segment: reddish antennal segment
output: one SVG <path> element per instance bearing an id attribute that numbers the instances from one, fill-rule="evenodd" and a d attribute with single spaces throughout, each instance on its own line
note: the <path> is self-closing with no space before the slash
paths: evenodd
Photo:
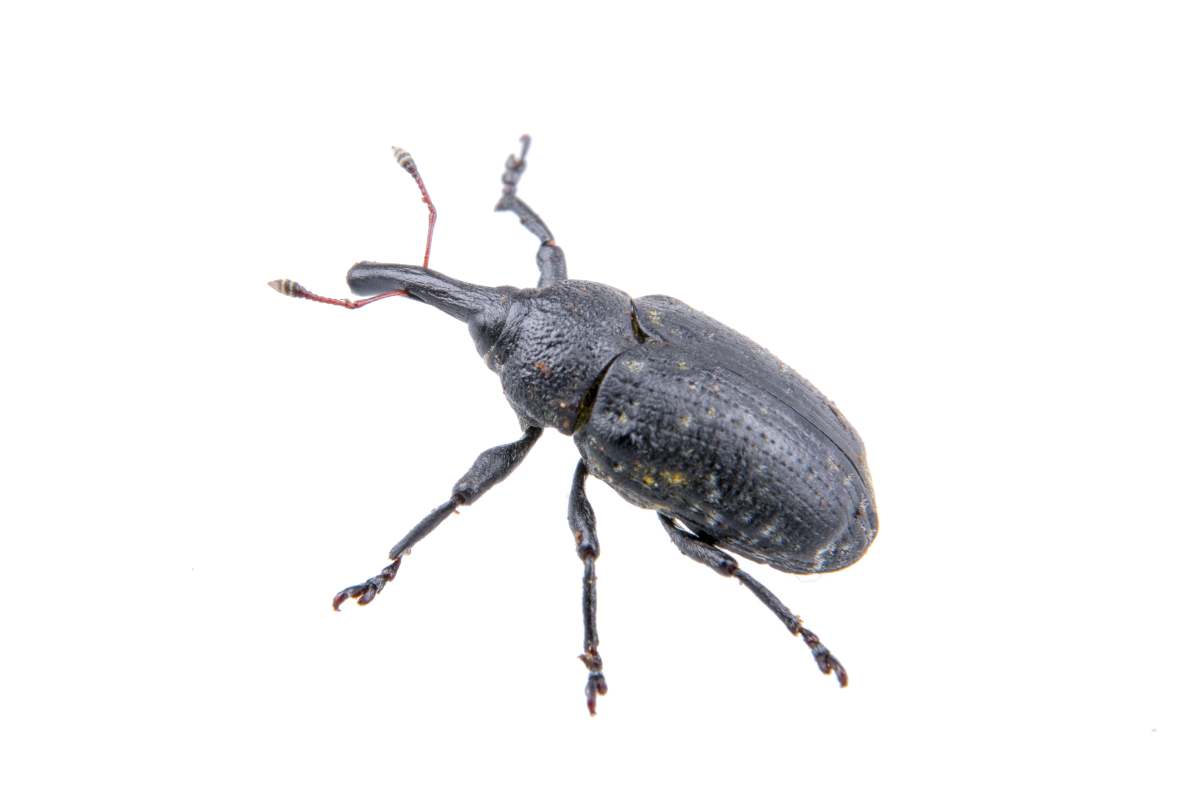
<path id="1" fill-rule="evenodd" d="M 429 262 L 432 239 L 437 213 L 413 159 L 408 152 L 398 147 L 393 147 L 393 152 L 398 164 L 406 170 L 417 184 L 422 196 L 423 201 L 429 209 L 429 218 L 426 245 L 423 264 L 425 268 L 429 268 Z"/>
<path id="2" fill-rule="evenodd" d="M 359 300 L 337 299 L 319 295 L 308 290 L 299 284 L 289 279 L 280 279 L 268 282 L 270 287 L 287 296 L 328 304 L 335 305 L 349 309 L 357 309 L 381 299 L 392 297 L 409 296 L 408 292 L 404 290 L 393 290 Z"/>
<path id="3" fill-rule="evenodd" d="M 284 295 L 342 307 L 349 309 L 356 309 L 385 298 L 410 296 L 406 290 L 393 290 L 360 300 L 336 299 L 316 294 L 290 279 L 281 279 L 268 282 L 270 286 Z M 406 170 L 418 185 L 423 201 L 429 209 L 428 227 L 423 267 L 428 269 L 434 227 L 436 222 L 437 213 L 414 161 L 410 154 L 401 148 L 393 147 L 393 152 L 398 164 Z"/>

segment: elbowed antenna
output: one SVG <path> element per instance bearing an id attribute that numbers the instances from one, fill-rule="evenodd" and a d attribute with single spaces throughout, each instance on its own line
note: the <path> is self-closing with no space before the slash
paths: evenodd
<path id="1" fill-rule="evenodd" d="M 342 307 L 350 309 L 356 309 L 381 299 L 396 296 L 408 296 L 407 292 L 400 290 L 388 292 L 360 300 L 338 299 L 320 295 L 312 292 L 296 282 L 289 279 L 279 279 L 267 282 L 269 286 L 284 295 Z"/>
<path id="2" fill-rule="evenodd" d="M 398 164 L 409 173 L 416 183 L 420 191 L 423 200 L 429 211 L 427 235 L 423 266 L 428 269 L 433 232 L 437 217 L 437 213 L 429 194 L 421 177 L 411 154 L 399 147 L 393 147 L 393 154 Z"/>
<path id="3" fill-rule="evenodd" d="M 362 300 L 337 299 L 316 294 L 290 279 L 281 279 L 268 282 L 270 287 L 285 295 L 327 304 L 336 305 L 350 309 L 356 309 L 384 298 L 409 295 L 406 291 L 399 289 L 390 290 Z M 409 173 L 417 185 L 423 201 L 428 208 L 429 216 L 423 267 L 428 269 L 433 232 L 437 217 L 437 213 L 411 154 L 399 147 L 392 147 L 393 154 L 398 164 Z"/>

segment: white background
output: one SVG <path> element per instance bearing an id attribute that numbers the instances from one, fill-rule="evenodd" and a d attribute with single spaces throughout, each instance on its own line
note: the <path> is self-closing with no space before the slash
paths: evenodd
<path id="1" fill-rule="evenodd" d="M 1197 748 L 1196 291 L 1200 121 L 1196 19 L 1189 3 L 888 3 L 681 5 L 512 3 L 473 7 L 396 2 L 316 11 L 303 4 L 39 4 L 0 15 L 3 313 L 2 794 L 7 797 L 589 797 L 1051 796 L 1071 792 L 1195 797 Z M 440 211 L 432 266 L 475 283 L 533 285 L 535 242 L 512 215 L 492 214 L 504 158 L 524 131 L 535 137 L 522 192 L 564 245 L 571 274 L 642 294 L 669 292 L 759 340 L 833 397 L 867 442 L 883 527 L 871 553 L 847 572 L 807 580 L 751 566 L 848 665 L 851 686 L 842 691 L 747 591 L 677 554 L 654 518 L 591 481 L 603 553 L 598 563 L 601 643 L 610 689 L 593 720 L 584 710 L 578 563 L 564 518 L 574 445 L 549 432 L 517 473 L 422 543 L 374 605 L 330 611 L 333 592 L 382 568 L 388 548 L 447 493 L 482 448 L 517 438 L 513 416 L 461 324 L 409 301 L 391 300 L 354 313 L 283 298 L 264 284 L 280 276 L 344 297 L 343 271 L 358 259 L 420 263 L 426 212 L 389 146 L 412 151 Z"/>

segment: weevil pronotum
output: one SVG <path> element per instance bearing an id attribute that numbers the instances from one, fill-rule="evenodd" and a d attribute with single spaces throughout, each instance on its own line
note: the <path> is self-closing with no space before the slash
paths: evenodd
<path id="1" fill-rule="evenodd" d="M 467 323 L 479 354 L 496 374 L 524 432 L 519 440 L 485 450 L 442 502 L 389 551 L 389 562 L 379 574 L 334 596 L 335 610 L 349 597 L 367 605 L 395 576 L 403 556 L 458 508 L 474 501 L 515 469 L 547 427 L 573 437 L 581 455 L 569 491 L 567 517 L 583 567 L 584 663 L 588 671 L 585 693 L 588 710 L 594 714 L 597 696 L 607 692 L 597 634 L 595 561 L 599 554 L 594 512 L 584 492 L 588 475 L 604 481 L 629 502 L 653 511 L 681 553 L 743 584 L 810 648 L 820 669 L 847 685 L 846 669 L 770 590 L 742 570 L 729 551 L 788 573 L 821 573 L 845 568 L 859 559 L 874 539 L 879 524 L 862 441 L 832 403 L 791 368 L 742 335 L 673 298 L 659 295 L 636 298 L 604 284 L 568 279 L 564 253 L 541 218 L 516 194 L 525 167 L 530 137 L 523 136 L 519 154 L 507 158 L 498 210 L 512 211 L 540 243 L 536 258 L 540 273 L 537 289 L 476 286 L 428 269 L 436 211 L 411 155 L 396 148 L 396 159 L 414 179 L 430 212 L 423 266 L 363 262 L 352 266 L 347 277 L 351 290 L 366 299 L 338 300 L 312 293 L 290 279 L 269 284 L 286 295 L 355 309 L 387 297 L 408 296 Z"/>

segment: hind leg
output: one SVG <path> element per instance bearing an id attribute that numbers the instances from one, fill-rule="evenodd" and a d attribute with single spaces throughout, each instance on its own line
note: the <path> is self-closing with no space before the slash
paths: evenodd
<path id="1" fill-rule="evenodd" d="M 847 686 L 848 674 L 840 663 L 810 630 L 804 627 L 800 618 L 795 615 L 768 589 L 741 569 L 735 559 L 697 536 L 685 530 L 674 519 L 659 513 L 660 521 L 675 544 L 684 555 L 710 567 L 719 574 L 736 578 L 776 615 L 793 634 L 801 636 L 809 647 L 821 671 L 826 674 L 833 673 L 842 687 Z"/>
<path id="2" fill-rule="evenodd" d="M 555 242 L 552 234 L 540 217 L 525 203 L 516 196 L 517 185 L 526 166 L 525 158 L 529 149 L 530 137 L 524 134 L 521 138 L 521 155 L 510 155 L 506 162 L 506 170 L 502 178 L 503 185 L 502 196 L 494 209 L 498 211 L 509 210 L 517 214 L 521 224 L 533 233 L 541 242 L 537 255 L 537 261 L 540 273 L 538 287 L 542 288 L 567 277 L 565 258 L 563 251 Z"/>

